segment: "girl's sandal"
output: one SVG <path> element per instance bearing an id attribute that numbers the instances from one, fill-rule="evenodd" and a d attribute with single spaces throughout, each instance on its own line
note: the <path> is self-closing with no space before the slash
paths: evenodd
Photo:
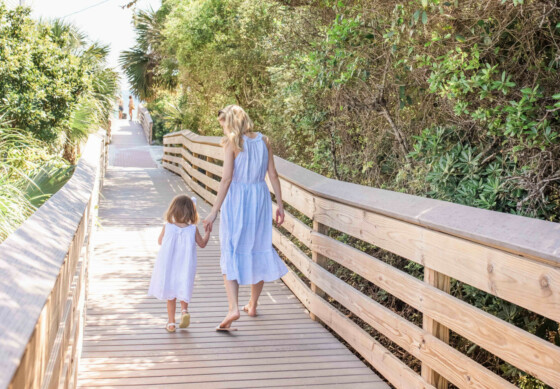
<path id="1" fill-rule="evenodd" d="M 175 332 L 176 328 L 174 327 L 176 327 L 175 323 L 168 322 L 165 328 L 166 328 L 167 331 L 171 333 Z M 173 326 L 173 328 L 170 327 Z"/>
<path id="2" fill-rule="evenodd" d="M 190 324 L 190 314 L 185 310 L 182 311 L 181 321 L 179 325 L 180 328 L 187 328 Z"/>

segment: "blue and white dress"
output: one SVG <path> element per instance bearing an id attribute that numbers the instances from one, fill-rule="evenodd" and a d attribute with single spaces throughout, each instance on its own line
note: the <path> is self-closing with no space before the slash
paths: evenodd
<path id="1" fill-rule="evenodd" d="M 195 238 L 197 229 L 196 225 L 189 225 L 185 227 L 180 227 L 171 223 L 166 223 L 164 235 L 162 242 L 154 267 L 149 288 L 148 295 L 161 300 L 171 300 L 176 298 L 181 301 L 189 303 L 191 299 L 195 279 L 197 262 L 196 247 L 196 242 Z"/>
<path id="2" fill-rule="evenodd" d="M 220 260 L 221 270 L 228 280 L 237 280 L 240 285 L 255 284 L 261 281 L 267 282 L 279 279 L 287 273 L 288 269 L 272 246 L 272 206 L 270 193 L 265 180 L 268 167 L 268 148 L 260 132 L 252 139 L 244 135 L 243 151 L 235 158 L 233 176 L 229 189 L 221 208 L 220 227 L 221 258 Z"/>

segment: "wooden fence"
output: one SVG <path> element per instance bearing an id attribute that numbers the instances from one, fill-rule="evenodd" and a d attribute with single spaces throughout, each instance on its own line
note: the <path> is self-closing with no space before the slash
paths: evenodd
<path id="1" fill-rule="evenodd" d="M 73 175 L 67 183 L 32 215 L 27 221 L 0 245 L 0 388 L 75 388 L 83 325 L 88 263 L 90 258 L 99 193 L 107 161 L 105 131 L 90 136 Z"/>
<path id="2" fill-rule="evenodd" d="M 141 103 L 138 108 L 137 118 L 141 125 L 144 131 L 145 136 L 148 144 L 152 144 L 153 138 L 153 133 L 152 135 L 153 127 L 153 121 L 149 112 L 146 107 L 145 108 Z"/>
<path id="3" fill-rule="evenodd" d="M 331 328 L 397 388 L 445 388 L 450 382 L 461 388 L 508 388 L 514 386 L 448 344 L 450 330 L 466 338 L 500 358 L 555 388 L 560 388 L 560 347 L 510 324 L 449 294 L 451 277 L 555 321 L 560 321 L 560 224 L 494 212 L 331 180 L 275 156 L 280 177 L 284 202 L 312 220 L 312 226 L 287 213 L 284 227 L 289 236 L 273 229 L 273 244 L 310 281 L 309 286 L 292 271 L 282 279 L 316 318 Z M 165 135 L 163 166 L 181 176 L 193 190 L 210 203 L 214 203 L 222 169 L 223 152 L 217 137 L 203 137 L 187 131 Z M 324 268 L 326 260 L 332 260 L 361 276 L 422 313 L 423 325 L 419 327 L 360 292 Z M 347 234 L 424 266 L 424 281 L 418 279 L 378 259 L 328 236 L 329 229 Z M 423 369 L 419 375 L 326 300 L 326 295 L 331 297 L 377 331 L 421 361 Z M 309 257 L 300 247 L 312 253 Z"/>

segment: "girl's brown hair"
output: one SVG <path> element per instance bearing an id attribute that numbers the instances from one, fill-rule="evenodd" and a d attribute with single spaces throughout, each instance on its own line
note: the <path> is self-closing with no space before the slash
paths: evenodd
<path id="1" fill-rule="evenodd" d="M 197 224 L 199 219 L 195 204 L 191 199 L 191 198 L 185 195 L 177 195 L 172 201 L 167 210 L 165 214 L 165 218 L 166 222 L 170 223 L 174 223 Z"/>

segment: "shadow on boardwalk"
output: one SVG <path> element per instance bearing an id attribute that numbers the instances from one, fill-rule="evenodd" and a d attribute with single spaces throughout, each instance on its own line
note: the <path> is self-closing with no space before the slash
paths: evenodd
<path id="1" fill-rule="evenodd" d="M 146 296 L 153 263 L 158 249 L 157 239 L 161 226 L 161 216 L 172 197 L 179 193 L 193 194 L 179 177 L 161 168 L 151 158 L 138 127 L 121 120 L 112 138 L 111 165 L 107 173 L 99 214 L 100 226 L 95 237 L 94 259 L 90 265 L 86 325 L 79 374 L 78 387 L 102 386 L 122 388 L 128 386 L 202 388 L 303 387 L 315 385 L 342 388 L 385 388 L 389 387 L 323 327 L 310 319 L 308 313 L 287 287 L 280 281 L 265 286 L 260 303 L 258 317 L 253 318 L 243 315 L 236 325 L 240 330 L 235 333 L 219 333 L 213 330 L 227 312 L 227 301 L 219 267 L 218 222 L 207 249 L 198 250 L 198 269 L 192 303 L 189 308 L 192 316 L 190 328 L 169 334 L 163 329 L 167 320 L 165 303 Z M 240 304 L 248 301 L 249 287 L 241 287 Z M 210 208 L 199 198 L 199 212 L 203 218 Z"/>

